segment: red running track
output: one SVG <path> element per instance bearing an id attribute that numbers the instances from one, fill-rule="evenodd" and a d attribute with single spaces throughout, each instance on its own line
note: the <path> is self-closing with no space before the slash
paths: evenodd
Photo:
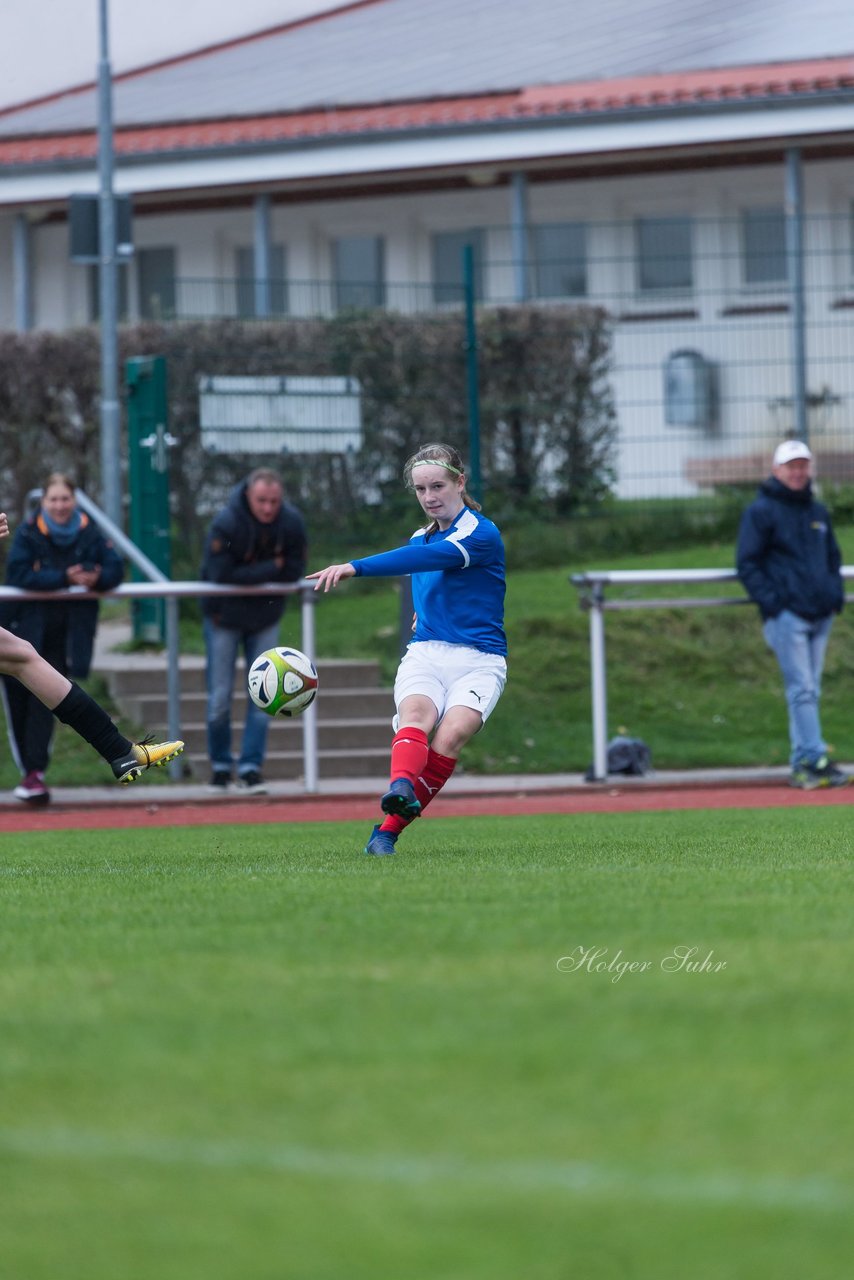
<path id="1" fill-rule="evenodd" d="M 117 796 L 115 803 L 85 807 L 55 805 L 46 809 L 0 808 L 0 832 L 114 829 L 271 823 L 359 821 L 372 824 L 380 819 L 377 800 L 363 797 L 316 797 L 281 800 L 264 798 L 206 803 L 191 801 L 146 802 L 143 796 Z M 564 815 L 706 809 L 757 809 L 811 805 L 854 805 L 854 787 L 808 792 L 764 784 L 756 786 L 599 789 L 586 792 L 574 791 L 443 796 L 429 809 L 425 819 L 488 816 Z"/>

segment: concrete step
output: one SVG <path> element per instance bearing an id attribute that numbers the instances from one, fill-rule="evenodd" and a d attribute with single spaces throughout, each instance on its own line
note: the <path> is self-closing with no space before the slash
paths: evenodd
<path id="1" fill-rule="evenodd" d="M 105 679 L 113 697 L 121 706 L 125 697 L 165 689 L 167 672 L 165 656 L 141 654 L 112 654 L 100 658 L 92 670 Z M 356 688 L 379 688 L 379 664 L 370 660 L 320 659 L 317 664 L 320 690 Z M 205 658 L 201 655 L 182 655 L 179 661 L 179 675 L 182 694 L 203 691 L 205 687 Z M 245 683 L 244 667 L 240 662 L 236 674 L 236 687 L 243 687 Z"/>
<path id="2" fill-rule="evenodd" d="M 382 777 L 387 774 L 394 708 L 392 689 L 380 686 L 379 664 L 369 660 L 319 660 L 318 665 L 318 776 L 349 778 Z M 164 732 L 168 719 L 166 662 L 163 655 L 115 653 L 102 653 L 93 667 L 107 682 L 113 700 L 128 719 L 149 731 Z M 182 762 L 192 780 L 206 782 L 211 773 L 206 748 L 205 658 L 201 655 L 182 655 L 179 663 L 181 734 L 186 744 Z M 269 781 L 291 781 L 304 776 L 301 719 L 272 719 L 263 774 Z M 238 752 L 246 702 L 244 669 L 241 662 L 236 673 L 232 716 L 233 746 Z"/>
<path id="3" fill-rule="evenodd" d="M 375 688 L 331 688 L 323 686 L 315 702 L 319 721 L 340 720 L 384 717 L 388 726 L 394 711 L 393 695 L 391 689 Z M 158 690 L 121 695 L 120 704 L 125 715 L 139 725 L 155 729 L 168 721 L 168 701 L 164 687 Z M 181 723 L 205 722 L 207 695 L 201 690 L 188 692 L 181 688 Z M 240 682 L 235 691 L 232 702 L 232 719 L 235 724 L 243 722 L 247 697 Z M 283 718 L 284 723 L 292 722 Z"/>
<path id="4" fill-rule="evenodd" d="M 393 738 L 389 717 L 367 718 L 318 722 L 318 748 L 320 752 L 336 749 L 346 752 L 370 748 L 389 750 Z M 272 720 L 267 741 L 267 751 L 290 751 L 301 752 L 303 734 L 300 718 L 292 720 Z M 180 734 L 185 743 L 185 754 L 205 752 L 207 739 L 206 724 L 202 721 L 193 722 L 181 721 Z M 239 750 L 243 723 L 232 722 L 232 744 L 235 751 Z"/>
<path id="5" fill-rule="evenodd" d="M 318 775 L 321 780 L 327 778 L 386 778 L 389 765 L 389 752 L 387 744 L 385 748 L 360 748 L 351 752 L 337 749 L 319 752 L 318 760 Z M 284 751 L 275 748 L 267 751 L 263 769 L 263 777 L 270 782 L 301 778 L 304 773 L 302 751 Z M 185 753 L 182 759 L 191 780 L 207 782 L 210 775 L 210 764 L 206 752 L 192 751 Z"/>

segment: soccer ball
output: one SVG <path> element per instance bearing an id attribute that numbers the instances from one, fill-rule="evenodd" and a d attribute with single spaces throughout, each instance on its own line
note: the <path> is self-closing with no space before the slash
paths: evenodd
<path id="1" fill-rule="evenodd" d="M 254 704 L 269 715 L 291 717 L 301 714 L 313 701 L 317 693 L 318 679 L 316 668 L 309 658 L 299 650 L 287 647 L 275 647 L 264 652 L 255 659 L 249 670 L 247 679 L 249 696 Z"/>

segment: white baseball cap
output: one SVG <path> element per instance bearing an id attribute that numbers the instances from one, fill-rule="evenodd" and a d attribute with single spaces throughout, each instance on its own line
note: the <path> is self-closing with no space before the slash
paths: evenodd
<path id="1" fill-rule="evenodd" d="M 779 444 L 775 450 L 773 457 L 773 466 L 777 467 L 798 459 L 812 460 L 812 454 L 806 443 L 798 440 L 786 440 Z"/>

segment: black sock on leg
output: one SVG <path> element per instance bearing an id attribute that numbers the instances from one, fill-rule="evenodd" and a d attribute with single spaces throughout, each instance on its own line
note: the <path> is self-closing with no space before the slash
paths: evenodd
<path id="1" fill-rule="evenodd" d="M 108 763 L 129 755 L 134 744 L 121 734 L 104 709 L 79 686 L 72 682 L 70 691 L 52 712 L 57 719 L 68 725 L 95 749 Z"/>

